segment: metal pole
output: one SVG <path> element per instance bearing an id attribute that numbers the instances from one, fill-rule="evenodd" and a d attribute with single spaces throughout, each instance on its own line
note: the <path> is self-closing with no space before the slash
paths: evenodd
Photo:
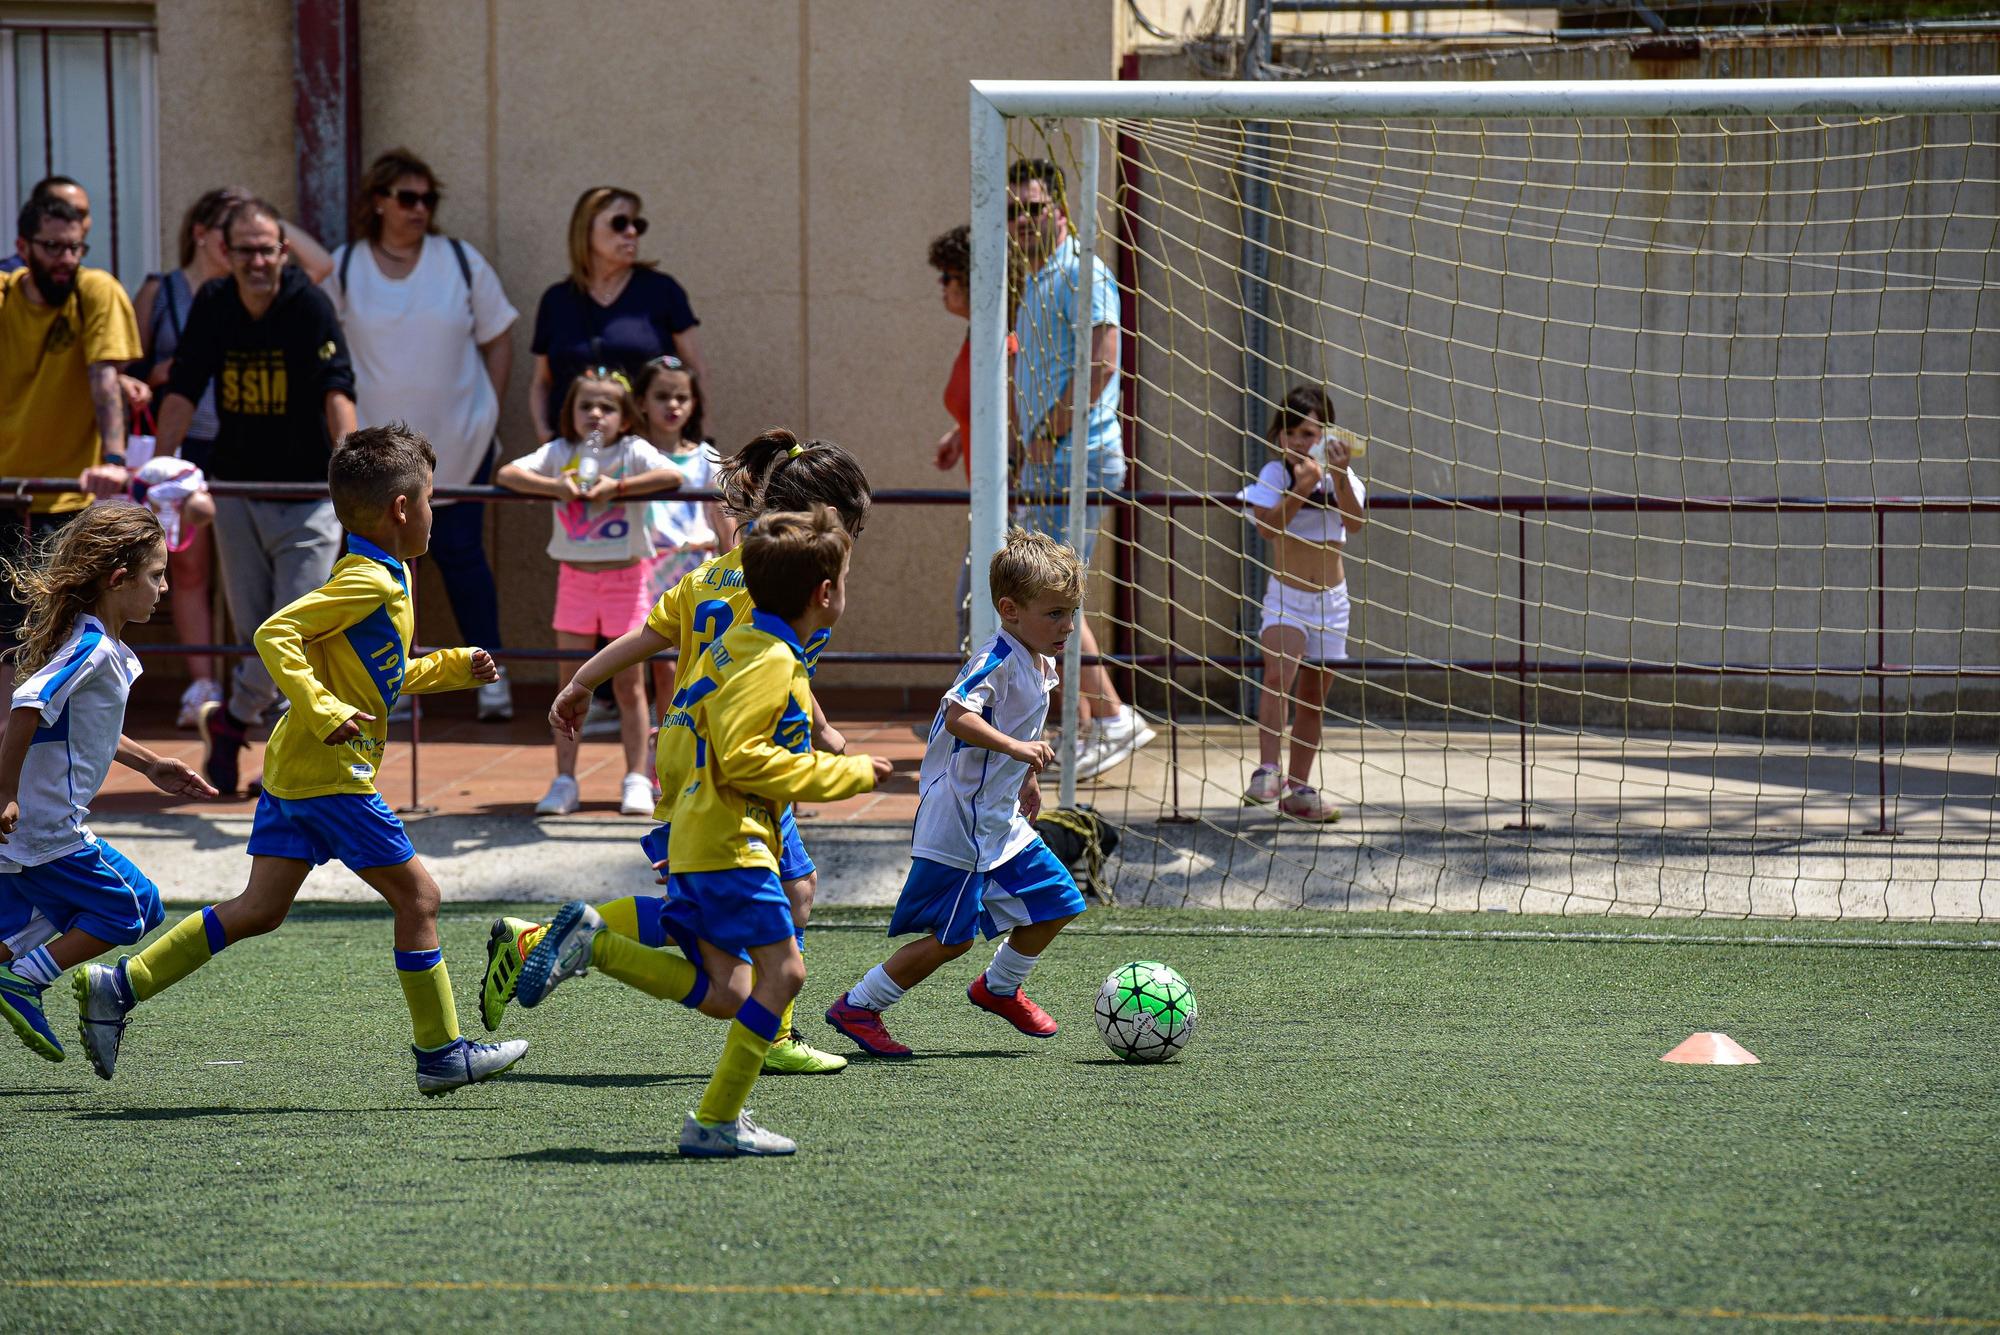
<path id="1" fill-rule="evenodd" d="M 975 87 L 970 91 L 971 345 L 971 443 L 970 548 L 972 563 L 970 630 L 975 647 L 996 634 L 997 624 L 987 580 L 981 577 L 992 557 L 1003 546 L 1007 519 L 1007 384 L 1005 358 L 1008 253 L 1005 223 L 1007 151 L 1005 122 L 996 108 Z"/>
<path id="2" fill-rule="evenodd" d="M 1875 668 L 1877 732 L 1878 826 L 1867 834 L 1879 837 L 1897 837 L 1903 832 L 1890 823 L 1887 813 L 1886 786 L 1886 636 L 1886 595 L 1885 512 L 1878 507 L 1874 512 L 1874 521 L 1876 620 L 1877 626 Z"/>
<path id="3" fill-rule="evenodd" d="M 1073 350 L 1066 533 L 1070 548 L 1081 554 L 1085 544 L 1089 418 L 1095 403 L 1090 391 L 1092 364 L 1091 348 L 1098 199 L 1097 189 L 1101 127 L 1094 121 L 1083 122 L 1082 153 L 1071 197 L 1076 203 L 1071 221 L 1078 250 L 1078 274 L 1072 312 Z M 1059 801 L 1063 807 L 1074 807 L 1076 798 L 1076 743 L 1079 726 L 1082 666 L 1080 625 L 1065 643 L 1063 668 L 1064 690 L 1061 720 L 1062 735 Z M 1090 572 L 1085 569 L 1086 591 Z"/>
<path id="4" fill-rule="evenodd" d="M 1243 125 L 1244 148 L 1237 167 L 1240 230 L 1239 287 L 1244 316 L 1242 425 L 1240 469 L 1254 477 L 1262 463 L 1261 418 L 1270 399 L 1269 169 L 1270 125 L 1257 119 Z M 1243 554 L 1239 563 L 1239 584 L 1245 594 L 1237 613 L 1239 636 L 1247 641 L 1256 638 L 1253 621 L 1264 590 L 1258 586 L 1266 548 L 1254 525 L 1245 518 L 1241 525 Z M 1244 66 L 1249 80 L 1263 80 L 1270 56 L 1270 0 L 1249 0 L 1245 7 Z M 1254 709 L 1255 690 L 1247 675 L 1239 686 L 1238 707 L 1245 713 Z"/>
<path id="5" fill-rule="evenodd" d="M 1533 831 L 1542 828 L 1533 821 L 1531 814 L 1532 787 L 1528 751 L 1528 708 L 1526 692 L 1525 615 L 1525 541 L 1526 511 L 1517 512 L 1516 572 L 1517 630 L 1514 670 L 1517 680 L 1517 709 L 1519 760 L 1520 820 L 1508 824 L 1503 828 Z"/>

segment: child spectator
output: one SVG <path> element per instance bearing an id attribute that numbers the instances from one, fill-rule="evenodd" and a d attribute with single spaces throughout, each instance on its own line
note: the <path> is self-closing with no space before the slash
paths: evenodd
<path id="1" fill-rule="evenodd" d="M 277 724 L 268 745 L 263 786 L 247 848 L 253 861 L 245 889 L 237 897 L 190 914 L 135 955 L 112 967 L 88 965 L 75 987 L 86 1049 L 99 1076 L 112 1079 L 129 1012 L 200 968 L 230 945 L 278 928 L 313 866 L 338 858 L 390 905 L 394 916 L 394 964 L 411 1019 L 418 1091 L 434 1097 L 502 1073 L 526 1053 L 526 1043 L 473 1044 L 461 1036 L 436 928 L 440 891 L 372 782 L 383 757 L 389 712 L 400 694 L 462 689 L 497 677 L 497 666 L 485 650 L 462 648 L 409 657 L 414 620 L 406 561 L 425 553 L 430 535 L 433 452 L 424 438 L 401 426 L 364 428 L 347 435 L 328 466 L 329 498 L 350 545 L 324 584 L 271 615 L 255 632 L 257 653 L 291 706 Z"/>
<path id="2" fill-rule="evenodd" d="M 989 565 L 989 585 L 1002 628 L 962 668 L 933 720 L 919 780 L 921 798 L 913 832 L 912 865 L 888 929 L 889 935 L 926 932 L 875 967 L 827 1009 L 826 1020 L 865 1050 L 881 1057 L 906 1058 L 913 1054 L 885 1028 L 880 1014 L 922 980 L 972 947 L 975 929 L 989 938 L 1008 933 L 987 969 L 968 987 L 968 1000 L 1035 1038 L 1051 1038 L 1059 1026 L 1021 990 L 1029 973 L 1058 932 L 1086 908 L 1070 872 L 1042 841 L 1031 822 L 1041 809 L 1038 772 L 1055 758 L 1043 735 L 1050 695 L 1057 686 L 1056 658 L 1075 629 L 1083 588 L 1082 564 L 1073 550 L 1043 534 L 1015 528 Z"/>
<path id="3" fill-rule="evenodd" d="M 580 900 L 564 905 L 522 966 L 517 991 L 523 1006 L 536 1006 L 564 979 L 596 967 L 640 990 L 732 1022 L 716 1069 L 697 1108 L 686 1115 L 677 1147 L 683 1156 L 791 1155 L 796 1143 L 756 1124 L 744 1106 L 806 975 L 789 898 L 779 878 L 780 818 L 797 801 L 831 801 L 870 790 L 891 771 L 886 758 L 816 753 L 810 739 L 812 706 L 805 646 L 836 623 L 844 611 L 851 540 L 842 519 L 826 506 L 809 513 L 764 514 L 741 546 L 742 572 L 755 608 L 688 666 L 675 706 L 675 724 L 664 729 L 662 770 L 678 772 L 669 839 L 669 896 L 661 902 L 655 927 L 680 948 L 679 957 L 606 929 L 604 918 Z"/>
<path id="4" fill-rule="evenodd" d="M 649 361 L 641 372 L 635 391 L 648 441 L 665 456 L 691 489 L 712 491 L 722 459 L 705 436 L 700 385 L 693 371 L 671 354 Z M 649 583 L 649 602 L 656 604 L 667 591 L 711 556 L 733 544 L 734 523 L 718 502 L 663 499 L 651 502 L 647 519 L 655 556 Z M 675 689 L 677 661 L 655 659 L 651 665 L 655 700 L 670 701 Z"/>
<path id="5" fill-rule="evenodd" d="M 62 972 L 116 946 L 134 944 L 164 917 L 158 890 L 142 871 L 88 828 L 88 806 L 115 760 L 137 770 L 168 794 L 209 797 L 218 795 L 188 764 L 156 755 L 121 734 L 128 694 L 142 667 L 122 636 L 127 626 L 149 621 L 166 589 L 167 546 L 158 522 L 143 508 L 105 505 L 86 509 L 31 559 L 5 567 L 24 612 L 17 668 L 26 676 L 14 692 L 0 751 L 0 1002 L 0 1013 L 30 1050 L 53 1062 L 66 1055 L 48 1022 L 40 998 Z"/>
<path id="6" fill-rule="evenodd" d="M 1352 469 L 1350 445 L 1328 430 L 1335 420 L 1330 394 L 1320 386 L 1294 387 L 1273 417 L 1266 435 L 1278 457 L 1264 465 L 1253 484 L 1240 493 L 1270 547 L 1272 572 L 1266 587 L 1260 641 L 1263 648 L 1263 681 L 1258 710 L 1260 760 L 1243 798 L 1246 805 L 1278 802 L 1279 811 L 1302 821 L 1337 821 L 1341 812 L 1310 785 L 1322 738 L 1324 700 L 1333 678 L 1332 664 L 1344 659 L 1350 610 L 1342 553 L 1347 531 L 1365 524 L 1366 489 Z M 1289 711 L 1292 727 L 1288 777 L 1277 763 Z"/>
<path id="7" fill-rule="evenodd" d="M 613 641 L 643 624 L 653 603 L 648 580 L 654 556 L 644 503 L 635 498 L 681 486 L 683 476 L 662 453 L 633 432 L 642 422 L 628 382 L 621 372 L 596 367 L 572 380 L 562 407 L 562 434 L 533 453 L 501 467 L 495 482 L 514 491 L 554 498 L 552 535 L 546 552 L 560 564 L 553 623 L 560 649 L 595 650 L 601 638 Z M 643 667 L 635 665 L 613 678 L 625 765 L 620 811 L 629 815 L 649 815 L 655 803 L 647 763 L 647 709 Z M 537 815 L 563 815 L 576 811 L 581 799 L 576 774 L 578 741 L 572 734 L 553 730 L 557 772 L 549 790 L 534 808 Z"/>

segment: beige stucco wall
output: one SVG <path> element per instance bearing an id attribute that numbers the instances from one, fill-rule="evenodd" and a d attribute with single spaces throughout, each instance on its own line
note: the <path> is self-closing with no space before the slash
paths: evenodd
<path id="1" fill-rule="evenodd" d="M 932 443 L 949 424 L 939 394 L 965 326 L 942 311 L 924 254 L 930 237 L 967 217 L 967 80 L 976 77 L 1112 77 L 1117 47 L 1116 0 L 850 0 L 739 5 L 700 0 L 485 0 L 361 0 L 363 156 L 400 142 L 430 160 L 448 187 L 440 221 L 492 259 L 523 319 L 515 329 L 516 369 L 501 427 L 508 450 L 531 449 L 525 403 L 533 311 L 543 289 L 563 273 L 567 212 L 582 187 L 609 181 L 640 191 L 654 225 L 643 251 L 689 288 L 712 373 L 712 427 L 725 450 L 771 423 L 829 437 L 854 449 L 878 487 L 953 485 L 929 466 Z M 267 0 L 174 0 L 159 7 L 162 216 L 169 234 L 189 201 L 214 184 L 237 180 L 292 206 L 291 6 Z M 947 649 L 952 641 L 950 595 L 963 533 L 963 511 L 898 506 L 880 511 L 855 559 L 856 587 L 837 647 Z M 546 644 L 555 569 L 541 554 L 548 518 L 536 507 L 505 507 L 497 524 L 506 629 L 515 645 Z M 937 669 L 826 669 L 828 685 L 925 683 Z M 441 641 L 455 632 L 433 578 L 423 608 L 423 638 Z"/>

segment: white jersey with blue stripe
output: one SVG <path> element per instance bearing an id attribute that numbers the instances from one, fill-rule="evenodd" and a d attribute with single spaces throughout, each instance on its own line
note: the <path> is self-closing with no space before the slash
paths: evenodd
<path id="1" fill-rule="evenodd" d="M 1029 773 L 1026 763 L 959 740 L 945 730 L 946 710 L 952 702 L 963 706 L 1009 737 L 1030 742 L 1041 740 L 1051 694 L 1058 682 L 1054 659 L 1035 654 L 1002 629 L 961 670 L 932 721 L 920 776 L 920 804 L 914 825 L 912 855 L 980 872 L 1004 864 L 1039 837 L 1019 809 L 1019 792 Z"/>
<path id="2" fill-rule="evenodd" d="M 87 828 L 88 808 L 115 759 L 130 689 L 143 670 L 136 655 L 92 615 L 81 615 L 66 642 L 39 670 L 15 687 L 11 709 L 35 708 L 39 714 L 38 725 L 22 768 L 18 791 L 19 825 L 0 847 L 0 861 L 37 867 L 95 841 Z"/>

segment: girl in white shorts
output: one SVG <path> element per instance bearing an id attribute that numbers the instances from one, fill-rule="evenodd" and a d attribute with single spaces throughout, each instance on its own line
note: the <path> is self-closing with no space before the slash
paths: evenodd
<path id="1" fill-rule="evenodd" d="M 689 490 L 712 490 L 722 460 L 705 436 L 702 391 L 694 372 L 678 358 L 667 354 L 645 364 L 634 389 L 644 436 L 682 475 Z M 647 591 L 649 608 L 680 580 L 710 558 L 734 545 L 734 522 L 717 502 L 663 498 L 652 501 L 647 518 L 655 557 Z M 675 660 L 655 660 L 650 666 L 656 711 L 662 711 L 674 695 L 677 677 Z"/>
<path id="2" fill-rule="evenodd" d="M 1267 435 L 1276 456 L 1241 494 L 1271 550 L 1272 573 L 1266 589 L 1260 637 L 1263 653 L 1263 681 L 1258 710 L 1260 761 L 1245 792 L 1245 804 L 1277 803 L 1282 813 L 1307 821 L 1337 821 L 1340 811 L 1311 786 L 1311 772 L 1321 744 L 1323 703 L 1334 674 L 1331 665 L 1345 657 L 1349 609 L 1342 551 L 1348 530 L 1365 524 L 1366 488 L 1352 470 L 1349 445 L 1326 430 L 1334 421 L 1331 398 L 1322 386 L 1293 388 L 1272 420 Z M 1279 759 L 1288 713 L 1292 729 L 1288 772 L 1280 770 Z"/>

